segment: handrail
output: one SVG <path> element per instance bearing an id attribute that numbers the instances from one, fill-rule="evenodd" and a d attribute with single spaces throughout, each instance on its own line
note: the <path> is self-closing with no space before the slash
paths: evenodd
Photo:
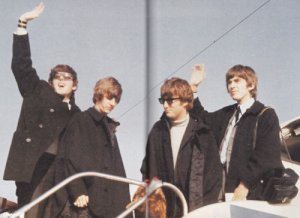
<path id="1" fill-rule="evenodd" d="M 116 181 L 146 187 L 147 191 L 145 196 L 125 211 L 118 216 L 118 218 L 123 218 L 139 206 L 146 200 L 148 196 L 158 188 L 165 186 L 174 190 L 179 197 L 182 202 L 183 208 L 183 215 L 187 215 L 187 204 L 183 194 L 177 187 L 169 183 L 158 181 L 160 180 L 152 181 L 149 186 L 144 182 L 142 182 L 135 180 L 107 174 L 95 172 L 83 172 L 72 175 L 55 186 L 38 197 L 28 204 L 19 209 L 8 217 L 13 218 L 17 217 L 24 218 L 26 212 L 51 195 L 72 181 L 82 177 L 87 177 L 91 176 L 103 178 Z"/>

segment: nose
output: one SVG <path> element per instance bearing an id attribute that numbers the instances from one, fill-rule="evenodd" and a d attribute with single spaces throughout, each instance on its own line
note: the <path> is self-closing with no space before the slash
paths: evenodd
<path id="1" fill-rule="evenodd" d="M 64 76 L 63 75 L 59 75 L 58 78 L 58 80 L 63 81 L 64 80 Z"/>
<path id="2" fill-rule="evenodd" d="M 163 105 L 163 109 L 164 107 L 165 109 L 169 107 L 169 103 L 168 105 L 167 101 L 164 101 Z"/>
<path id="3" fill-rule="evenodd" d="M 228 89 L 232 89 L 232 88 L 236 87 L 236 83 L 234 82 L 230 82 L 228 85 Z"/>
<path id="4" fill-rule="evenodd" d="M 115 98 L 113 98 L 110 100 L 110 104 L 114 107 L 116 106 L 117 102 Z"/>

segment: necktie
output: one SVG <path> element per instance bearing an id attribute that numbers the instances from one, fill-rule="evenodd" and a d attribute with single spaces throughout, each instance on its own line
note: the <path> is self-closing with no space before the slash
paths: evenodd
<path id="1" fill-rule="evenodd" d="M 239 119 L 241 112 L 240 108 L 238 105 L 236 110 L 235 117 L 235 122 L 237 123 Z"/>

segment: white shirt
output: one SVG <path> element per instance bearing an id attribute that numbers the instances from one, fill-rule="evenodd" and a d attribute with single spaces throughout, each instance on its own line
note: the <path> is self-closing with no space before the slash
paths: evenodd
<path id="1" fill-rule="evenodd" d="M 235 115 L 237 111 L 234 113 L 229 122 L 223 139 L 221 145 L 222 151 L 221 149 L 220 156 L 221 162 L 223 165 L 226 161 L 227 153 L 228 146 L 231 139 L 232 141 L 235 134 L 236 123 L 239 121 L 242 116 L 246 111 L 248 109 L 253 105 L 255 101 L 254 98 L 249 98 L 245 103 L 238 105 L 240 108 L 240 112 L 239 119 L 237 120 L 235 120 Z"/>

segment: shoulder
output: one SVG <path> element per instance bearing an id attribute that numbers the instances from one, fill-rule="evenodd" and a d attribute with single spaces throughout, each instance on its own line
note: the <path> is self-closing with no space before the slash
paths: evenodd
<path id="1" fill-rule="evenodd" d="M 200 131 L 201 132 L 208 132 L 210 131 L 210 127 L 206 124 L 204 122 L 200 117 L 195 116 L 192 114 L 190 114 L 190 125 L 192 128 L 192 129 L 196 130 L 196 132 Z"/>
<path id="2" fill-rule="evenodd" d="M 159 131 L 162 130 L 167 127 L 167 121 L 164 119 L 162 119 L 154 123 L 151 129 L 151 132 L 155 131 Z"/>
<path id="3" fill-rule="evenodd" d="M 279 125 L 279 120 L 277 115 L 275 109 L 269 106 L 265 106 L 265 105 L 257 101 L 256 101 L 253 106 L 253 111 L 254 115 L 258 118 L 255 120 L 258 120 L 258 127 L 261 127 L 262 129 L 266 129 L 269 127 L 276 128 L 276 129 L 280 128 Z"/>
<path id="4" fill-rule="evenodd" d="M 266 106 L 266 105 L 258 101 L 254 101 L 256 102 L 254 103 L 250 110 L 255 114 L 265 118 L 277 118 L 277 113 L 276 115 L 275 109 L 270 106 Z"/>
<path id="5" fill-rule="evenodd" d="M 163 135 L 168 131 L 168 127 L 167 122 L 165 119 L 162 119 L 158 121 L 154 123 L 154 124 L 150 130 L 149 135 L 148 133 L 148 138 L 151 139 L 155 139 L 155 140 Z"/>
<path id="6" fill-rule="evenodd" d="M 237 105 L 238 104 L 231 104 L 233 105 L 229 105 L 222 108 L 216 111 L 216 112 L 220 112 L 227 113 L 234 111 Z"/>
<path id="7" fill-rule="evenodd" d="M 74 114 L 71 119 L 69 123 L 71 125 L 73 125 L 77 123 L 81 123 L 86 121 L 90 118 L 89 117 L 87 110 L 83 111 L 81 111 Z"/>

